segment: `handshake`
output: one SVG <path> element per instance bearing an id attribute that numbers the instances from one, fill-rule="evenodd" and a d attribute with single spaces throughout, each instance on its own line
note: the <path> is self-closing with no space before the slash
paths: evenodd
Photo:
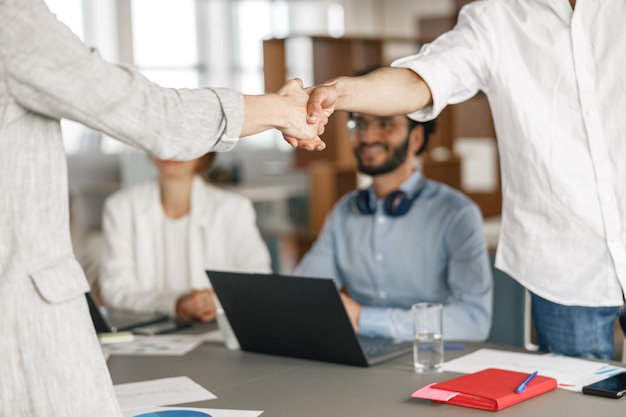
<path id="1" fill-rule="evenodd" d="M 407 68 L 383 67 L 363 75 L 350 77 L 341 76 L 316 86 L 304 88 L 301 79 L 288 80 L 276 93 L 256 96 L 245 96 L 246 114 L 242 137 L 275 127 L 281 131 L 286 141 L 293 147 L 311 150 L 323 150 L 326 145 L 320 138 L 330 116 L 336 110 L 349 111 L 369 114 L 380 117 L 402 114 L 409 114 L 432 104 L 432 95 L 428 86 L 417 73 Z"/>
<path id="2" fill-rule="evenodd" d="M 304 88 L 301 79 L 289 79 L 275 94 L 267 94 L 255 96 L 245 95 L 245 119 L 241 136 L 247 136 L 272 128 L 280 130 L 285 140 L 295 148 L 320 151 L 325 149 L 326 145 L 320 137 L 323 133 L 329 117 L 333 113 L 337 97 L 336 90 L 331 83 L 313 87 Z"/>

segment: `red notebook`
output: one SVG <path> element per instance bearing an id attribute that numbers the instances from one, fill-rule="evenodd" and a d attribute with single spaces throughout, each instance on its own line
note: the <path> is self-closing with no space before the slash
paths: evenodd
<path id="1" fill-rule="evenodd" d="M 538 375 L 531 380 L 524 391 L 520 393 L 515 392 L 517 388 L 530 374 L 494 368 L 489 368 L 474 373 L 465 375 L 446 381 L 430 385 L 415 392 L 412 396 L 418 398 L 425 398 L 456 405 L 493 411 L 497 411 L 536 396 L 557 388 L 557 381 L 553 378 Z"/>

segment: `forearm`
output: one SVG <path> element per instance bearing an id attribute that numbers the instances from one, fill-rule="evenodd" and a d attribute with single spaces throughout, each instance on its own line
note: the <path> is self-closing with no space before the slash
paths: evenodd
<path id="1" fill-rule="evenodd" d="M 340 110 L 358 112 L 381 116 L 389 116 L 399 114 L 407 114 L 420 109 L 430 104 L 432 100 L 430 90 L 422 78 L 410 69 L 385 67 L 359 77 L 339 77 L 329 82 L 336 87 L 338 95 L 335 110 Z"/>
<path id="2" fill-rule="evenodd" d="M 255 134 L 274 128 L 280 129 L 285 126 L 285 121 L 281 119 L 283 104 L 281 98 L 275 94 L 266 94 L 262 95 L 244 95 L 245 118 L 240 136 L 243 137 Z"/>
<path id="3" fill-rule="evenodd" d="M 443 305 L 443 336 L 445 340 L 482 342 L 487 338 L 490 328 L 490 316 L 480 303 L 462 302 L 455 302 Z M 359 319 L 359 332 L 362 334 L 406 340 L 413 340 L 413 320 L 411 310 L 407 309 L 382 307 L 362 306 Z"/>
<path id="4" fill-rule="evenodd" d="M 360 334 L 373 336 L 399 339 L 404 340 L 412 340 L 413 336 L 413 332 L 411 311 L 397 308 L 381 307 L 367 306 L 363 305 L 360 312 L 359 321 L 359 330 Z"/>
<path id="5" fill-rule="evenodd" d="M 244 96 L 244 106 L 245 116 L 241 136 L 252 135 L 273 128 L 279 129 L 286 141 L 295 147 L 311 150 L 323 150 L 326 144 L 318 137 L 323 132 L 327 119 L 323 118 L 313 122 L 307 119 L 307 104 L 309 100 L 309 96 L 302 87 L 302 81 L 298 79 L 293 79 L 288 81 L 274 94 L 267 94 L 254 96 L 250 95 Z"/>

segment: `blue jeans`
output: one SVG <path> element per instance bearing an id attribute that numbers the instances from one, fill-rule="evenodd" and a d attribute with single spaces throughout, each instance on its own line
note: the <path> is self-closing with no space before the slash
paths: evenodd
<path id="1" fill-rule="evenodd" d="M 532 307 L 532 316 L 536 333 L 539 350 L 545 352 L 551 352 L 566 355 L 613 360 L 614 356 L 614 320 L 618 315 L 622 329 L 626 334 L 626 310 L 622 307 L 595 307 L 567 306 L 551 302 L 531 293 Z"/>

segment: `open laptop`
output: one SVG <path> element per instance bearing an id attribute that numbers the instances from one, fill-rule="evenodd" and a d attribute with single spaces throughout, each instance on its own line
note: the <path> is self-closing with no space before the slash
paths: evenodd
<path id="1" fill-rule="evenodd" d="M 378 338 L 360 337 L 355 333 L 334 282 L 330 279 L 283 276 L 274 274 L 256 274 L 216 271 L 208 270 L 207 274 L 242 349 L 246 351 L 362 366 L 373 365 L 412 351 L 412 342 Z"/>
<path id="2" fill-rule="evenodd" d="M 126 311 L 108 308 L 101 310 L 89 292 L 87 292 L 86 296 L 92 320 L 97 333 L 106 333 L 122 331 L 129 331 L 141 327 L 170 320 L 170 316 L 156 313 L 143 313 Z"/>

